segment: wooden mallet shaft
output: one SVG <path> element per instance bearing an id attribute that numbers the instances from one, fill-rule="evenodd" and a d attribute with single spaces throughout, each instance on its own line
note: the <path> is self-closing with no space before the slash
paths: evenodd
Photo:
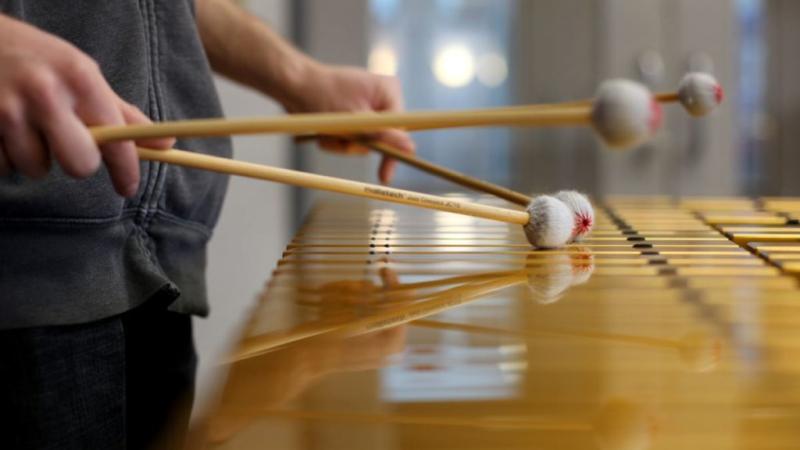
<path id="1" fill-rule="evenodd" d="M 526 105 L 499 107 L 493 109 L 494 111 L 543 110 L 575 109 L 580 108 L 591 108 L 595 99 L 582 99 L 572 101 L 564 102 Z M 678 92 L 661 92 L 653 95 L 653 98 L 660 103 L 676 103 L 680 102 L 680 98 Z M 421 125 L 419 126 L 405 128 L 410 131 L 425 131 L 431 129 Z"/>
<path id="2" fill-rule="evenodd" d="M 531 218 L 527 212 L 460 201 L 450 198 L 420 193 L 372 184 L 246 162 L 176 149 L 157 150 L 138 147 L 137 151 L 141 159 L 161 162 L 222 173 L 282 183 L 307 188 L 329 191 L 358 197 L 375 199 L 395 203 L 454 213 L 521 225 L 526 225 Z"/>
<path id="3" fill-rule="evenodd" d="M 402 151 L 390 145 L 374 140 L 361 140 L 362 144 L 384 155 L 392 158 L 431 174 L 448 180 L 452 182 L 473 190 L 490 194 L 513 203 L 523 206 L 527 206 L 532 200 L 529 196 L 493 183 L 488 182 L 436 164 Z"/>
<path id="4" fill-rule="evenodd" d="M 454 183 L 479 192 L 483 192 L 522 206 L 528 206 L 533 198 L 526 195 L 493 183 L 482 180 L 431 162 L 403 151 L 393 146 L 374 139 L 342 136 L 335 137 L 352 141 L 369 148 L 390 158 L 395 159 L 423 171 L 450 181 Z M 316 140 L 326 137 L 319 135 L 307 135 L 298 137 L 297 142 Z"/>
<path id="5" fill-rule="evenodd" d="M 675 103 L 680 101 L 678 92 L 663 92 L 654 94 L 655 99 L 661 103 Z"/>
<path id="6" fill-rule="evenodd" d="M 546 109 L 569 108 L 587 107 L 591 106 L 594 100 L 592 99 L 583 99 L 574 101 L 553 103 L 515 106 L 496 108 L 499 110 L 513 110 L 521 108 L 532 109 Z M 675 103 L 680 102 L 680 98 L 678 92 L 663 92 L 659 93 L 654 93 L 653 98 L 660 103 Z"/>
<path id="7" fill-rule="evenodd" d="M 90 131 L 97 143 L 125 140 L 138 140 L 169 137 L 204 137 L 267 133 L 304 134 L 354 134 L 374 132 L 391 128 L 410 129 L 429 129 L 488 126 L 567 126 L 591 124 L 591 108 L 583 106 L 559 108 L 528 108 L 524 107 L 451 111 L 433 111 L 382 113 L 333 113 L 299 114 L 286 116 L 233 119 L 200 119 L 136 125 L 91 127 Z"/>

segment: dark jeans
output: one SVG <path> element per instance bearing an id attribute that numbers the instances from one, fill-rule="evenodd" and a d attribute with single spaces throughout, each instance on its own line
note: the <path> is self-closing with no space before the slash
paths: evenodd
<path id="1" fill-rule="evenodd" d="M 107 449 L 182 448 L 193 398 L 196 363 L 190 316 L 166 311 L 163 306 L 151 303 L 119 316 L 87 324 L 0 331 L 0 447 L 18 449 Z"/>

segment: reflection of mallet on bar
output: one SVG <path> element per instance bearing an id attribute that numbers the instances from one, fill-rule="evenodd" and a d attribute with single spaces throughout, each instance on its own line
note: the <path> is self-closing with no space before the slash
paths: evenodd
<path id="1" fill-rule="evenodd" d="M 705 372 L 712 370 L 717 366 L 721 358 L 722 345 L 720 340 L 704 332 L 695 332 L 687 333 L 682 339 L 668 339 L 590 331 L 556 330 L 534 329 L 523 331 L 514 331 L 500 328 L 478 325 L 428 320 L 417 320 L 412 324 L 423 327 L 474 333 L 511 336 L 521 338 L 539 338 L 546 337 L 584 339 L 630 345 L 676 350 L 687 367 L 694 371 Z"/>
<path id="2" fill-rule="evenodd" d="M 404 291 L 426 289 L 488 280 L 500 277 L 517 276 L 525 276 L 531 297 L 541 304 L 553 303 L 559 300 L 571 287 L 586 283 L 591 277 L 594 270 L 594 259 L 591 251 L 584 247 L 574 247 L 572 252 L 549 255 L 547 264 L 529 264 L 539 258 L 536 254 L 526 257 L 526 268 L 522 270 L 515 270 L 487 272 L 456 276 L 433 280 L 402 284 L 395 282 L 388 284 L 384 281 L 384 286 L 378 286 L 366 280 L 357 280 L 337 281 L 313 288 L 299 287 L 299 292 L 306 294 L 319 294 L 324 296 L 329 293 L 334 293 L 329 298 L 335 301 L 364 304 L 371 303 L 374 299 L 383 302 L 391 301 L 396 295 L 406 302 L 408 297 L 400 292 Z M 321 300 L 316 302 L 302 302 L 306 305 L 313 305 L 327 300 Z"/>
<path id="3" fill-rule="evenodd" d="M 655 416 L 645 407 L 627 400 L 617 399 L 604 403 L 593 419 L 550 419 L 539 416 L 481 416 L 477 417 L 465 416 L 446 416 L 412 415 L 343 411 L 277 410 L 262 410 L 257 412 L 258 416 L 284 420 L 299 420 L 362 424 L 385 425 L 476 428 L 490 430 L 520 430 L 550 432 L 593 433 L 599 448 L 603 450 L 643 450 L 650 447 L 657 429 Z"/>
<path id="4" fill-rule="evenodd" d="M 536 299 L 544 293 L 551 294 L 551 290 L 543 288 L 543 283 L 551 283 L 551 279 L 545 276 L 548 271 L 532 269 L 519 271 L 499 272 L 500 276 L 458 286 L 432 295 L 425 300 L 400 305 L 396 307 L 377 311 L 364 317 L 343 314 L 338 317 L 298 326 L 285 332 L 269 333 L 244 339 L 238 348 L 227 362 L 232 362 L 260 355 L 276 347 L 320 335 L 341 336 L 351 336 L 376 331 L 426 317 L 481 298 L 486 295 L 515 285 L 527 285 Z M 557 292 L 559 296 L 570 286 L 559 285 Z M 555 271 L 555 278 L 560 281 L 563 277 L 561 272 Z M 576 279 L 570 277 L 571 283 Z M 586 281 L 582 277 L 579 281 Z"/>
<path id="5" fill-rule="evenodd" d="M 526 278 L 519 276 L 508 276 L 484 282 L 456 287 L 440 293 L 430 299 L 394 308 L 376 312 L 365 317 L 351 317 L 350 320 L 342 319 L 331 321 L 323 321 L 301 325 L 285 332 L 265 334 L 244 339 L 227 362 L 232 362 L 249 358 L 265 353 L 276 347 L 300 340 L 322 335 L 337 336 L 353 336 L 377 331 L 410 322 L 481 298 L 486 295 L 524 282 Z"/>

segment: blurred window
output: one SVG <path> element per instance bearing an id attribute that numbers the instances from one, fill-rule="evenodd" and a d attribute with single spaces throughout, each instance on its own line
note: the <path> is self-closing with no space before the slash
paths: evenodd
<path id="1" fill-rule="evenodd" d="M 512 20 L 518 0 L 370 0 L 371 44 L 368 62 L 370 70 L 379 73 L 398 76 L 403 84 L 407 109 L 461 109 L 503 106 L 510 103 L 509 75 L 513 73 L 513 64 L 509 59 L 509 44 Z M 506 185 L 510 183 L 510 132 L 506 129 L 477 128 L 419 133 L 415 135 L 420 155 L 426 159 L 475 176 Z M 453 185 L 411 168 L 401 167 L 394 184 L 433 191 L 455 190 Z"/>
<path id="2" fill-rule="evenodd" d="M 756 194 L 760 192 L 763 174 L 760 162 L 763 158 L 760 151 L 761 143 L 767 138 L 773 126 L 764 110 L 766 51 L 763 38 L 764 14 L 762 0 L 737 0 L 737 6 L 740 36 L 739 55 L 739 78 L 738 107 L 742 165 L 742 177 L 745 193 Z"/>

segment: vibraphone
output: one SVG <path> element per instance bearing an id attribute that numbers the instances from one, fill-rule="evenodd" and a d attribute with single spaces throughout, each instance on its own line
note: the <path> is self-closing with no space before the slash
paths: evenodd
<path id="1" fill-rule="evenodd" d="M 591 238 L 562 250 L 532 251 L 518 227 L 448 214 L 368 202 L 338 201 L 319 204 L 286 250 L 254 310 L 239 347 L 231 353 L 229 375 L 217 406 L 210 412 L 205 440 L 210 448 L 356 449 L 703 449 L 784 449 L 800 447 L 800 262 L 800 199 L 690 198 L 684 199 L 619 197 L 599 203 L 597 225 Z"/>

